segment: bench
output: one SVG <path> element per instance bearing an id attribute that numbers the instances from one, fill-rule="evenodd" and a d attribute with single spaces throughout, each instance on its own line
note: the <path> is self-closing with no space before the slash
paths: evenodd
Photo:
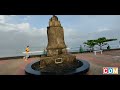
<path id="1" fill-rule="evenodd" d="M 103 50 L 97 50 L 92 52 L 94 52 L 94 55 L 96 55 L 96 52 L 101 52 L 101 55 Z"/>

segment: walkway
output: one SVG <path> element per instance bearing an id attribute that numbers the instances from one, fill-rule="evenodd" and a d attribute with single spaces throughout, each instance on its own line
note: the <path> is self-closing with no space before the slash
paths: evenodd
<path id="1" fill-rule="evenodd" d="M 88 75 L 103 75 L 103 67 L 119 67 L 120 70 L 120 50 L 116 50 L 118 51 L 106 51 L 102 53 L 104 54 L 97 53 L 97 55 L 94 55 L 94 53 L 89 53 L 75 54 L 76 56 L 76 58 L 82 59 L 88 61 L 90 64 L 90 69 L 87 74 Z M 24 70 L 26 65 L 31 62 L 35 60 L 39 60 L 40 58 L 41 57 L 38 57 L 34 58 L 30 58 L 29 61 L 26 62 L 22 59 L 18 59 L 4 60 L 0 60 L 0 75 L 25 75 L 25 74 Z M 120 72 L 119 70 L 119 74 L 120 76 Z"/>

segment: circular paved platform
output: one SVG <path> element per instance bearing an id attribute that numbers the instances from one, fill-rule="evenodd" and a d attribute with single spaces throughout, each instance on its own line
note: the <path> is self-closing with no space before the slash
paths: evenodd
<path id="1" fill-rule="evenodd" d="M 90 63 L 90 67 L 89 70 L 86 75 L 103 75 L 103 67 L 119 67 L 119 70 L 118 75 L 120 75 L 120 57 L 117 56 L 120 56 L 120 50 L 116 50 L 112 51 L 103 51 L 103 54 L 102 55 L 98 53 L 97 54 L 95 57 L 94 53 L 87 53 L 73 54 L 76 55 L 76 58 L 79 59 L 85 60 Z M 16 59 L 12 59 L 2 60 L 1 58 L 0 63 L 0 75 L 26 75 L 24 70 L 25 70 L 26 65 L 36 60 L 39 60 L 40 58 L 41 57 L 37 57 L 33 58 L 30 58 L 26 63 L 22 58 Z"/>
<path id="2" fill-rule="evenodd" d="M 81 67 L 77 68 L 75 68 L 77 69 L 68 73 L 63 74 L 65 75 L 77 75 L 86 74 L 84 73 L 88 72 L 89 68 L 90 68 L 90 64 L 86 61 L 85 60 L 81 60 L 77 59 L 79 64 L 79 62 L 82 62 L 83 65 Z M 32 69 L 32 65 L 35 63 L 39 63 L 41 61 L 35 60 L 37 61 L 34 61 L 29 64 L 25 67 L 25 70 L 26 74 L 35 75 L 54 75 L 50 73 L 43 74 L 39 71 Z"/>

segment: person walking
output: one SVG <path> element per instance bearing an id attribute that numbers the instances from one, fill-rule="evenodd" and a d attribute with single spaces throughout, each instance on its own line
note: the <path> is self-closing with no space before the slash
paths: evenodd
<path id="1" fill-rule="evenodd" d="M 29 50 L 30 52 L 29 47 L 28 45 L 25 50 L 26 54 L 25 57 L 25 61 L 27 61 L 29 57 Z"/>
<path id="2" fill-rule="evenodd" d="M 110 47 L 108 43 L 107 50 L 110 50 Z"/>

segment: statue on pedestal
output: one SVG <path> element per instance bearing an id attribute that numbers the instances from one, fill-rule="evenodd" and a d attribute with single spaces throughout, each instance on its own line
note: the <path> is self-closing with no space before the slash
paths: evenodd
<path id="1" fill-rule="evenodd" d="M 50 20 L 49 22 L 49 26 L 47 28 L 48 41 L 47 50 L 47 56 L 59 55 L 60 54 L 64 53 L 66 50 L 66 46 L 64 40 L 64 32 L 63 28 L 60 23 L 60 22 L 57 17 L 58 16 L 53 15 L 53 16 Z"/>

